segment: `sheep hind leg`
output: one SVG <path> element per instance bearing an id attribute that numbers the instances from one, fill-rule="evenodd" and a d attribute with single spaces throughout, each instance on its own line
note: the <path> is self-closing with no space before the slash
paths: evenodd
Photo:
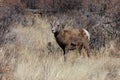
<path id="1" fill-rule="evenodd" d="M 81 53 L 83 45 L 79 45 L 77 48 L 79 52 L 80 57 L 82 55 L 82 51 Z"/>
<path id="2" fill-rule="evenodd" d="M 89 55 L 90 51 L 90 50 L 88 46 L 89 45 L 86 45 L 84 46 L 87 52 L 86 52 L 88 57 L 90 57 L 90 53 Z"/>
<path id="3" fill-rule="evenodd" d="M 88 44 L 84 44 L 84 48 L 85 48 L 87 52 L 87 56 L 90 57 L 90 53 L 89 55 L 90 51 Z"/>

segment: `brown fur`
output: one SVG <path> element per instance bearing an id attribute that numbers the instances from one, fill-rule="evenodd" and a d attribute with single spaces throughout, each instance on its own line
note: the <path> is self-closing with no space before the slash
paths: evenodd
<path id="1" fill-rule="evenodd" d="M 62 28 L 61 27 L 59 24 L 59 22 L 53 22 L 55 23 L 51 24 L 52 28 L 52 31 L 54 34 L 56 41 L 61 48 L 62 48 L 64 56 L 64 60 L 66 60 L 66 53 L 70 50 L 78 49 L 81 54 L 81 49 L 84 47 L 87 51 L 87 55 L 89 58 L 89 50 L 90 52 L 89 47 L 89 41 L 88 36 L 82 27 L 82 29 L 66 29 L 66 30 Z"/>
<path id="2" fill-rule="evenodd" d="M 81 54 L 81 50 L 83 47 L 87 50 L 87 54 L 89 58 L 89 53 L 88 55 L 89 50 L 88 41 L 89 41 L 87 37 L 86 38 L 86 34 L 83 29 L 70 29 L 68 30 L 61 30 L 57 33 L 53 34 L 55 35 L 55 38 L 57 42 L 62 49 L 64 53 L 64 59 L 66 55 L 65 54 L 69 51 L 67 50 L 71 50 L 78 49 Z"/>

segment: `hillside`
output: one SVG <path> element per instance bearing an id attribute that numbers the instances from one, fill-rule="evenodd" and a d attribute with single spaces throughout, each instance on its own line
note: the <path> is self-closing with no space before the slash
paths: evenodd
<path id="1" fill-rule="evenodd" d="M 28 5 L 28 0 L 14 0 L 6 1 L 8 0 L 1 0 L 0 7 L 0 80 L 120 80 L 120 24 L 120 5 L 119 0 L 107 0 L 109 1 L 103 0 L 100 1 L 96 0 L 89 0 L 91 1 L 85 0 L 56 0 L 55 7 L 51 7 L 50 10 L 48 6 L 46 7 L 42 7 L 36 3 L 42 4 L 42 0 L 41 1 L 37 0 L 39 2 L 34 2 L 35 0 L 29 0 L 32 5 Z M 62 53 L 63 53 L 61 49 L 56 42 L 54 36 L 51 31 L 50 21 L 55 18 L 62 18 L 64 23 L 65 28 L 83 28 L 87 29 L 90 33 L 91 37 L 90 43 L 89 45 L 92 52 L 90 59 L 84 55 L 79 55 L 79 52 L 77 50 L 71 51 L 67 54 L 67 60 L 68 61 L 64 62 Z M 47 4 L 42 6 L 51 5 L 53 0 L 45 0 Z M 87 53 L 83 48 L 82 53 Z M 61 5 L 56 3 L 60 1 Z"/>

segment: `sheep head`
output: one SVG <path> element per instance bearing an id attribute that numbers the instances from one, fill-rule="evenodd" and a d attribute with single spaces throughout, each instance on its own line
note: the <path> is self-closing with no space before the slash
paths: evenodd
<path id="1" fill-rule="evenodd" d="M 51 27 L 52 34 L 53 33 L 59 32 L 62 28 L 63 29 L 65 25 L 65 18 L 63 17 L 59 17 L 58 18 L 54 18 L 50 21 Z"/>

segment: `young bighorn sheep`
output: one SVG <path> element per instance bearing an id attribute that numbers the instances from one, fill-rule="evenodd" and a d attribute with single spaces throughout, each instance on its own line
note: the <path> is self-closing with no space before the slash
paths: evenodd
<path id="1" fill-rule="evenodd" d="M 85 29 L 81 28 L 82 29 L 63 29 L 63 26 L 61 24 L 59 20 L 55 21 L 54 20 L 51 24 L 51 29 L 53 34 L 54 32 L 54 36 L 56 40 L 56 41 L 61 48 L 62 48 L 64 57 L 64 60 L 66 60 L 66 53 L 70 50 L 79 49 L 80 54 L 81 53 L 81 49 L 84 47 L 87 51 L 87 55 L 89 58 L 89 50 L 90 52 L 89 48 L 89 44 L 90 36 L 89 32 Z"/>

